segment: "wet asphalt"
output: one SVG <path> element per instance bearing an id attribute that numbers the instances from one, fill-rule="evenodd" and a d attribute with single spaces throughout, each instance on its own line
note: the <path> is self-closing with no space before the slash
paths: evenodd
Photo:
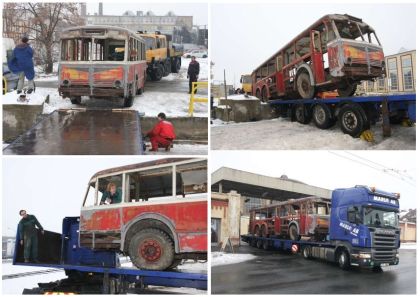
<path id="1" fill-rule="evenodd" d="M 239 253 L 250 253 L 256 255 L 255 259 L 241 263 L 212 267 L 211 284 L 211 290 L 213 294 L 416 294 L 416 250 L 400 250 L 400 265 L 385 267 L 381 273 L 353 268 L 349 271 L 343 271 L 336 265 L 318 260 L 306 260 L 300 255 L 294 255 L 270 251 L 260 250 L 247 246 L 240 246 Z"/>

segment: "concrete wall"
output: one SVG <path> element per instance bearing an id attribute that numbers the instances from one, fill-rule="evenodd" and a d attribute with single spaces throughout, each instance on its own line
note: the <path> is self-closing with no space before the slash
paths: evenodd
<path id="1" fill-rule="evenodd" d="M 33 105 L 11 104 L 4 104 L 3 107 L 3 142 L 10 142 L 14 140 L 33 126 L 38 120 L 42 113 L 43 109 L 43 104 L 39 105 Z"/>
<path id="2" fill-rule="evenodd" d="M 240 221 L 240 235 L 244 235 L 248 234 L 249 224 L 249 216 L 241 216 Z"/>
<path id="3" fill-rule="evenodd" d="M 208 118 L 202 117 L 175 117 L 166 119 L 171 122 L 174 126 L 176 135 L 178 140 L 206 141 L 208 141 Z M 140 117 L 142 135 L 151 129 L 157 122 L 157 117 Z"/>
<path id="4" fill-rule="evenodd" d="M 241 199 L 241 195 L 234 191 L 226 194 L 216 193 L 212 192 L 211 197 L 212 200 L 211 215 L 212 218 L 221 218 L 221 234 L 219 240 L 219 244 L 221 244 L 225 238 L 230 237 L 231 242 L 234 246 L 238 245 L 240 240 L 240 234 L 241 222 L 240 215 Z M 227 201 L 227 207 L 223 207 L 219 204 L 215 203 L 217 199 Z"/>

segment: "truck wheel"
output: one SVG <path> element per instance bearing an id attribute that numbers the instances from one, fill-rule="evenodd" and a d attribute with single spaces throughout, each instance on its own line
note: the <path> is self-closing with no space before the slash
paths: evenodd
<path id="1" fill-rule="evenodd" d="M 300 235 L 298 234 L 298 230 L 296 225 L 294 224 L 293 224 L 289 226 L 289 236 L 291 240 L 296 241 L 300 240 Z"/>
<path id="2" fill-rule="evenodd" d="M 311 254 L 311 250 L 310 246 L 305 246 L 303 249 L 302 254 L 303 252 L 303 257 L 306 259 L 310 259 L 312 258 Z"/>
<path id="3" fill-rule="evenodd" d="M 174 261 L 174 249 L 173 242 L 167 234 L 159 229 L 149 228 L 140 231 L 134 235 L 129 244 L 129 255 L 132 262 L 135 266 L 141 269 L 154 270 L 164 270 L 170 267 Z"/>
<path id="4" fill-rule="evenodd" d="M 365 112 L 361 106 L 354 103 L 350 103 L 345 105 L 340 109 L 338 117 L 339 119 L 341 129 L 343 133 L 348 134 L 354 137 L 359 137 L 364 130 L 368 129 L 369 123 Z"/>
<path id="5" fill-rule="evenodd" d="M 70 97 L 71 103 L 73 104 L 80 105 L 81 103 L 81 96 L 73 96 L 75 97 Z"/>
<path id="6" fill-rule="evenodd" d="M 311 85 L 311 83 L 309 75 L 306 71 L 301 71 L 298 75 L 296 84 L 298 93 L 302 99 L 314 99 L 315 87 Z"/>
<path id="7" fill-rule="evenodd" d="M 349 97 L 353 96 L 356 91 L 357 87 L 357 83 L 349 83 L 344 85 L 338 86 L 337 87 L 337 91 L 340 97 Z"/>
<path id="8" fill-rule="evenodd" d="M 348 252 L 344 249 L 343 249 L 339 252 L 338 257 L 338 263 L 340 268 L 344 270 L 348 270 L 350 266 L 350 261 Z"/>
<path id="9" fill-rule="evenodd" d="M 158 64 L 151 74 L 151 77 L 153 81 L 159 81 L 161 80 L 163 76 L 164 70 L 161 64 Z"/>
<path id="10" fill-rule="evenodd" d="M 333 114 L 329 106 L 324 103 L 318 103 L 313 107 L 312 112 L 312 116 L 314 123 L 318 128 L 323 129 L 327 129 L 334 125 L 334 119 Z"/>
<path id="11" fill-rule="evenodd" d="M 178 73 L 180 69 L 181 65 L 181 63 L 179 58 L 175 58 L 173 61 L 171 69 L 172 73 Z"/>
<path id="12" fill-rule="evenodd" d="M 307 124 L 310 122 L 311 118 L 311 117 L 305 105 L 304 104 L 300 104 L 296 106 L 294 111 L 295 115 L 296 121 L 302 124 Z"/>

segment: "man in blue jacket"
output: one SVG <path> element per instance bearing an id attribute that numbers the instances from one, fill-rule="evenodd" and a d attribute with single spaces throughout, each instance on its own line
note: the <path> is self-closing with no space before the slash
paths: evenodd
<path id="1" fill-rule="evenodd" d="M 27 93 L 30 94 L 34 91 L 34 78 L 35 74 L 33 60 L 33 50 L 28 43 L 29 39 L 26 36 L 21 39 L 22 42 L 15 47 L 13 51 L 13 58 L 9 61 L 8 66 L 11 71 L 19 76 L 17 88 L 17 92 L 19 95 L 22 91 L 24 84 L 25 76 L 28 80 L 28 88 Z"/>

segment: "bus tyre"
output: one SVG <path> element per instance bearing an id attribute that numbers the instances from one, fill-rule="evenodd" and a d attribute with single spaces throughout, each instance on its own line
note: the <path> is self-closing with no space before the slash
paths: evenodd
<path id="1" fill-rule="evenodd" d="M 296 241 L 300 240 L 300 235 L 298 234 L 298 230 L 296 225 L 295 224 L 291 224 L 289 227 L 289 236 L 291 240 Z"/>
<path id="2" fill-rule="evenodd" d="M 323 129 L 327 129 L 334 125 L 334 117 L 332 112 L 329 106 L 324 103 L 318 103 L 313 107 L 312 112 L 312 116 L 314 123 L 318 128 Z"/>
<path id="3" fill-rule="evenodd" d="M 340 268 L 344 270 L 348 270 L 350 267 L 350 262 L 349 255 L 347 251 L 348 250 L 343 249 L 339 251 L 338 258 L 338 263 Z"/>
<path id="4" fill-rule="evenodd" d="M 300 104 L 295 107 L 294 112 L 297 123 L 298 122 L 302 124 L 307 124 L 309 123 L 311 119 L 311 115 L 309 114 L 308 110 L 304 104 Z"/>
<path id="5" fill-rule="evenodd" d="M 261 100 L 261 93 L 260 89 L 257 89 L 256 92 L 256 97 Z"/>
<path id="6" fill-rule="evenodd" d="M 260 249 L 263 247 L 263 241 L 259 239 L 260 240 L 257 240 L 256 246 L 259 250 Z"/>
<path id="7" fill-rule="evenodd" d="M 369 123 L 365 112 L 362 107 L 358 104 L 350 103 L 343 106 L 340 110 L 338 116 L 340 127 L 343 133 L 348 134 L 354 137 L 360 137 L 361 133 L 369 128 Z"/>
<path id="8" fill-rule="evenodd" d="M 129 255 L 132 262 L 135 266 L 141 269 L 152 270 L 164 270 L 170 267 L 174 261 L 174 247 L 171 238 L 164 232 L 159 229 L 153 228 L 147 228 L 149 229 L 144 229 L 134 235 L 129 244 Z"/>
<path id="9" fill-rule="evenodd" d="M 305 246 L 303 249 L 302 254 L 303 252 L 303 257 L 306 259 L 311 259 L 312 257 L 311 253 L 311 249 L 310 246 Z"/>
<path id="10" fill-rule="evenodd" d="M 265 87 L 263 87 L 261 93 L 261 101 L 263 102 L 267 102 L 268 100 L 268 95 L 267 88 Z"/>
<path id="11" fill-rule="evenodd" d="M 70 97 L 71 103 L 73 104 L 80 105 L 81 103 L 81 96 L 73 96 L 75 97 Z"/>
<path id="12" fill-rule="evenodd" d="M 346 84 L 337 86 L 337 91 L 340 97 L 350 97 L 354 95 L 357 89 L 357 83 L 350 83 Z"/>
<path id="13" fill-rule="evenodd" d="M 305 71 L 303 71 L 298 74 L 297 79 L 296 85 L 299 96 L 303 99 L 312 99 L 314 98 L 315 88 L 311 83 L 309 74 Z"/>

